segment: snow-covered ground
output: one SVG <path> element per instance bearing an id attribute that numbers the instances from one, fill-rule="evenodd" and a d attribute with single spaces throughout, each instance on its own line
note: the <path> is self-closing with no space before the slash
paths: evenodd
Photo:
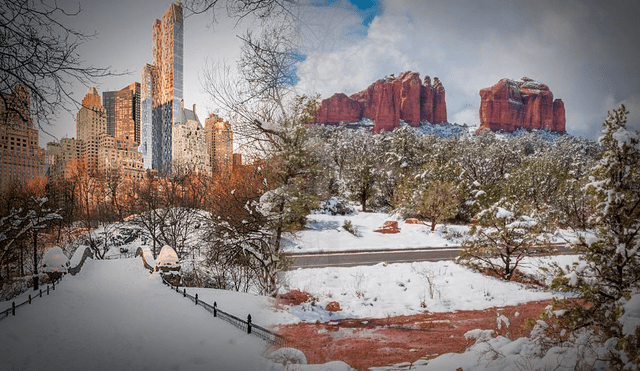
<path id="1" fill-rule="evenodd" d="M 340 215 L 310 214 L 307 219 L 307 229 L 299 232 L 293 237 L 291 237 L 285 247 L 285 253 L 331 252 L 357 250 L 382 250 L 412 248 L 458 246 L 463 242 L 464 233 L 468 230 L 468 226 L 446 225 L 439 224 L 434 232 L 430 232 L 430 226 L 422 224 L 407 224 L 403 219 L 399 219 L 384 213 L 366 213 L 360 212 L 353 215 Z M 385 234 L 373 232 L 389 220 L 396 220 L 401 233 L 393 234 Z M 352 225 L 357 228 L 358 237 L 343 228 L 345 220 L 351 221 Z"/>
<path id="2" fill-rule="evenodd" d="M 258 370 L 264 368 L 264 360 L 261 356 L 266 342 L 244 333 L 228 323 L 214 317 L 201 307 L 195 307 L 192 302 L 173 292 L 161 283 L 158 274 L 148 274 L 139 258 L 101 261 L 88 260 L 78 276 L 66 276 L 51 294 L 18 309 L 15 316 L 0 321 L 0 370 Z M 237 302 L 254 311 L 256 320 L 267 318 L 261 311 L 267 299 L 254 296 L 239 296 L 227 302 L 221 297 L 220 305 L 233 313 Z M 2 310 L 10 304 L 0 303 Z"/>
<path id="3" fill-rule="evenodd" d="M 430 225 L 420 224 L 407 224 L 405 220 L 386 213 L 371 213 L 357 212 L 351 215 L 310 214 L 307 219 L 306 229 L 298 232 L 293 236 L 288 237 L 283 250 L 287 253 L 305 253 L 359 251 L 370 250 L 391 250 L 408 248 L 441 247 L 459 246 L 468 237 L 466 233 L 470 227 L 464 225 L 438 224 L 434 232 L 430 232 Z M 576 241 L 578 235 L 574 231 L 566 230 L 559 230 L 549 238 L 551 243 L 565 243 L 569 241 Z M 401 233 L 393 234 L 383 234 L 374 231 L 382 226 L 385 221 L 397 221 Z M 343 224 L 348 220 L 357 230 L 357 236 L 344 229 Z"/>
<path id="4" fill-rule="evenodd" d="M 449 312 L 459 310 L 479 310 L 559 297 L 567 295 L 528 287 L 519 283 L 509 282 L 486 276 L 449 261 L 389 264 L 381 263 L 374 266 L 363 266 L 348 268 L 322 268 L 300 269 L 283 273 L 284 284 L 282 292 L 296 289 L 307 292 L 317 299 L 315 305 L 308 303 L 287 307 L 277 315 L 282 316 L 286 323 L 325 321 L 342 318 L 384 318 L 391 316 L 419 314 L 426 311 L 435 312 Z M 575 254 L 551 257 L 529 258 L 520 269 L 526 273 L 533 274 L 544 280 L 538 268 L 555 261 L 562 266 L 569 265 L 579 258 Z M 343 310 L 333 313 L 325 310 L 326 305 L 333 301 L 338 301 Z"/>

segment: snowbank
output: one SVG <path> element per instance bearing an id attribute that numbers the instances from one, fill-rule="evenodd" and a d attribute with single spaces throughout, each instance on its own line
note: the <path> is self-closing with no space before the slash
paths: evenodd
<path id="1" fill-rule="evenodd" d="M 57 246 L 55 246 L 45 252 L 42 260 L 43 268 L 43 272 L 51 272 L 66 273 L 69 266 L 69 260 L 66 256 L 61 248 Z"/>
<path id="2" fill-rule="evenodd" d="M 512 305 L 564 296 L 569 294 L 554 293 L 532 288 L 513 282 L 507 282 L 481 274 L 449 261 L 389 264 L 381 263 L 374 266 L 365 266 L 346 268 L 326 268 L 300 269 L 283 273 L 285 285 L 281 290 L 281 294 L 296 288 L 306 292 L 317 298 L 316 305 L 305 303 L 287 308 L 288 317 L 286 323 L 325 321 L 341 318 L 384 318 L 391 316 L 419 314 L 426 311 L 435 312 L 449 312 L 459 310 L 479 310 L 488 308 Z M 568 264 L 578 258 L 575 256 L 558 256 L 560 257 L 532 258 L 522 268 L 534 273 L 537 267 L 551 263 L 556 258 L 560 264 Z M 338 301 L 343 311 L 332 313 L 324 309 L 330 301 Z"/>
<path id="3" fill-rule="evenodd" d="M 156 267 L 169 266 L 175 266 L 179 264 L 179 259 L 177 254 L 175 250 L 169 246 L 165 244 L 162 248 L 157 258 L 156 263 Z"/>

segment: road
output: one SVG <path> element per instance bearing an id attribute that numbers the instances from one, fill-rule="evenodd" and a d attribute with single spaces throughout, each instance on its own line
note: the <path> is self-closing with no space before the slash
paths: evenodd
<path id="1" fill-rule="evenodd" d="M 392 263 L 397 263 L 423 261 L 429 261 L 450 260 L 454 258 L 459 254 L 460 246 L 453 246 L 451 247 L 415 248 L 409 249 L 339 252 L 324 253 L 292 254 L 286 255 L 293 261 L 293 265 L 288 269 L 307 268 L 340 267 L 349 267 L 363 265 L 374 265 L 381 262 Z M 572 254 L 574 252 L 562 244 L 554 245 L 560 254 Z"/>

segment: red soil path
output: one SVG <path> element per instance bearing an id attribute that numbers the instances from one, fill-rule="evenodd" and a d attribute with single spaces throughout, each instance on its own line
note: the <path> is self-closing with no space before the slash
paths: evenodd
<path id="1" fill-rule="evenodd" d="M 552 303 L 551 299 L 512 306 L 473 311 L 460 311 L 449 313 L 426 313 L 417 315 L 393 317 L 381 319 L 345 319 L 325 323 L 286 325 L 280 326 L 278 332 L 287 339 L 287 346 L 299 349 L 305 353 L 308 363 L 313 364 L 324 363 L 335 360 L 341 360 L 359 370 L 366 370 L 370 367 L 379 366 L 386 366 L 402 362 L 414 362 L 419 359 L 430 359 L 442 354 L 452 352 L 462 352 L 474 341 L 465 339 L 463 335 L 468 331 L 474 329 L 493 329 L 498 334 L 514 339 L 524 336 L 528 336 L 530 331 L 527 327 L 527 320 L 536 319 L 546 306 Z M 502 323 L 501 329 L 497 329 L 497 317 L 501 314 L 509 319 L 509 327 Z"/>

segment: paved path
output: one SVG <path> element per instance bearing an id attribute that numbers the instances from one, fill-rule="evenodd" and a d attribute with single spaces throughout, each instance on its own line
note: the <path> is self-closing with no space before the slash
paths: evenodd
<path id="1" fill-rule="evenodd" d="M 66 276 L 51 294 L 18 309 L 15 317 L 9 317 L 0 322 L 0 371 L 22 370 L 246 370 L 257 369 L 265 343 L 260 339 L 244 333 L 228 323 L 213 317 L 210 313 L 162 285 L 159 275 L 147 272 L 138 258 L 101 261 L 88 260 L 77 276 Z"/>
<path id="2" fill-rule="evenodd" d="M 459 245 L 450 247 L 426 248 L 417 248 L 394 250 L 358 251 L 323 253 L 297 254 L 287 254 L 294 264 L 289 269 L 306 268 L 343 267 L 349 267 L 363 265 L 374 265 L 382 262 L 391 263 L 398 263 L 422 261 L 428 261 L 451 260 L 458 256 L 460 249 Z M 572 254 L 574 252 L 563 245 L 556 245 L 559 254 Z"/>

